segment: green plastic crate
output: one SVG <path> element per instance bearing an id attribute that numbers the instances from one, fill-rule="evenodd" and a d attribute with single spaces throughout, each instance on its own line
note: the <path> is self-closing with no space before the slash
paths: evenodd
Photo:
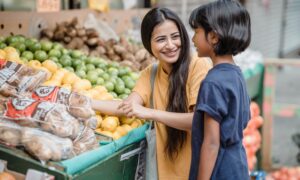
<path id="1" fill-rule="evenodd" d="M 64 172 L 63 168 L 63 167 L 56 166 L 57 169 L 54 169 L 53 166 L 43 165 L 39 162 L 31 158 L 22 151 L 21 150 L 8 148 L 0 145 L 0 159 L 8 161 L 8 169 L 25 174 L 29 168 L 38 170 L 49 174 L 54 175 L 56 180 L 78 179 L 87 179 L 91 180 L 95 179 L 107 179 L 111 180 L 134 179 L 134 177 L 137 165 L 140 147 L 139 142 L 130 145 L 116 152 L 110 156 L 96 163 L 82 171 L 74 175 L 70 175 Z"/>

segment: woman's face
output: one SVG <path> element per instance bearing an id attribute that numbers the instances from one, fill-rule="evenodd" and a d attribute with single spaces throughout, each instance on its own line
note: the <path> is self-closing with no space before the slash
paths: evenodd
<path id="1" fill-rule="evenodd" d="M 165 21 L 155 27 L 152 33 L 151 42 L 151 49 L 154 56 L 160 61 L 170 65 L 171 64 L 175 63 L 178 59 L 181 49 L 181 40 L 179 31 L 176 25 L 173 21 L 169 20 L 165 20 Z"/>
<path id="2" fill-rule="evenodd" d="M 205 32 L 203 28 L 198 28 L 194 30 L 194 35 L 192 39 L 193 44 L 194 42 L 194 47 L 195 45 L 199 57 L 205 57 L 209 56 L 211 50 L 211 46 L 209 44 L 207 39 L 206 38 Z"/>

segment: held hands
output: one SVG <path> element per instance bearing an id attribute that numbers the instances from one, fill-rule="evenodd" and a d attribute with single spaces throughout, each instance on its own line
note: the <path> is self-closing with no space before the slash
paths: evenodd
<path id="1" fill-rule="evenodd" d="M 123 112 L 125 116 L 130 117 L 130 118 L 135 117 L 143 119 L 147 119 L 150 118 L 150 111 L 151 109 L 145 107 L 139 104 L 128 100 L 124 100 L 119 106 L 118 109 Z"/>

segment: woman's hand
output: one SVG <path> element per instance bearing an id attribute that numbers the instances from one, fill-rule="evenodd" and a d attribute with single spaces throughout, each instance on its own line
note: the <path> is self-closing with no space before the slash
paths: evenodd
<path id="1" fill-rule="evenodd" d="M 132 101 L 126 100 L 125 100 L 119 105 L 118 109 L 124 113 L 127 117 L 135 117 L 143 119 L 149 119 L 151 116 L 151 109 L 145 107 L 139 104 Z"/>

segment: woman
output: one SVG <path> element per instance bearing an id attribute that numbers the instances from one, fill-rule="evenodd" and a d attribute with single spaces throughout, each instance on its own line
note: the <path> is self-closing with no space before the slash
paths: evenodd
<path id="1" fill-rule="evenodd" d="M 210 61 L 191 59 L 190 54 L 190 44 L 187 32 L 182 22 L 176 14 L 166 8 L 154 8 L 147 13 L 143 19 L 141 27 L 142 41 L 144 46 L 159 62 L 155 79 L 153 95 L 154 109 L 150 109 L 150 99 L 151 89 L 150 80 L 152 65 L 151 65 L 141 72 L 141 75 L 129 97 L 123 101 L 92 101 L 93 108 L 103 113 L 113 115 L 133 117 L 155 120 L 155 127 L 156 131 L 158 176 L 160 180 L 178 179 L 188 179 L 190 165 L 191 147 L 191 131 L 194 105 L 195 105 L 200 84 L 206 75 L 211 66 L 209 62 Z"/>

